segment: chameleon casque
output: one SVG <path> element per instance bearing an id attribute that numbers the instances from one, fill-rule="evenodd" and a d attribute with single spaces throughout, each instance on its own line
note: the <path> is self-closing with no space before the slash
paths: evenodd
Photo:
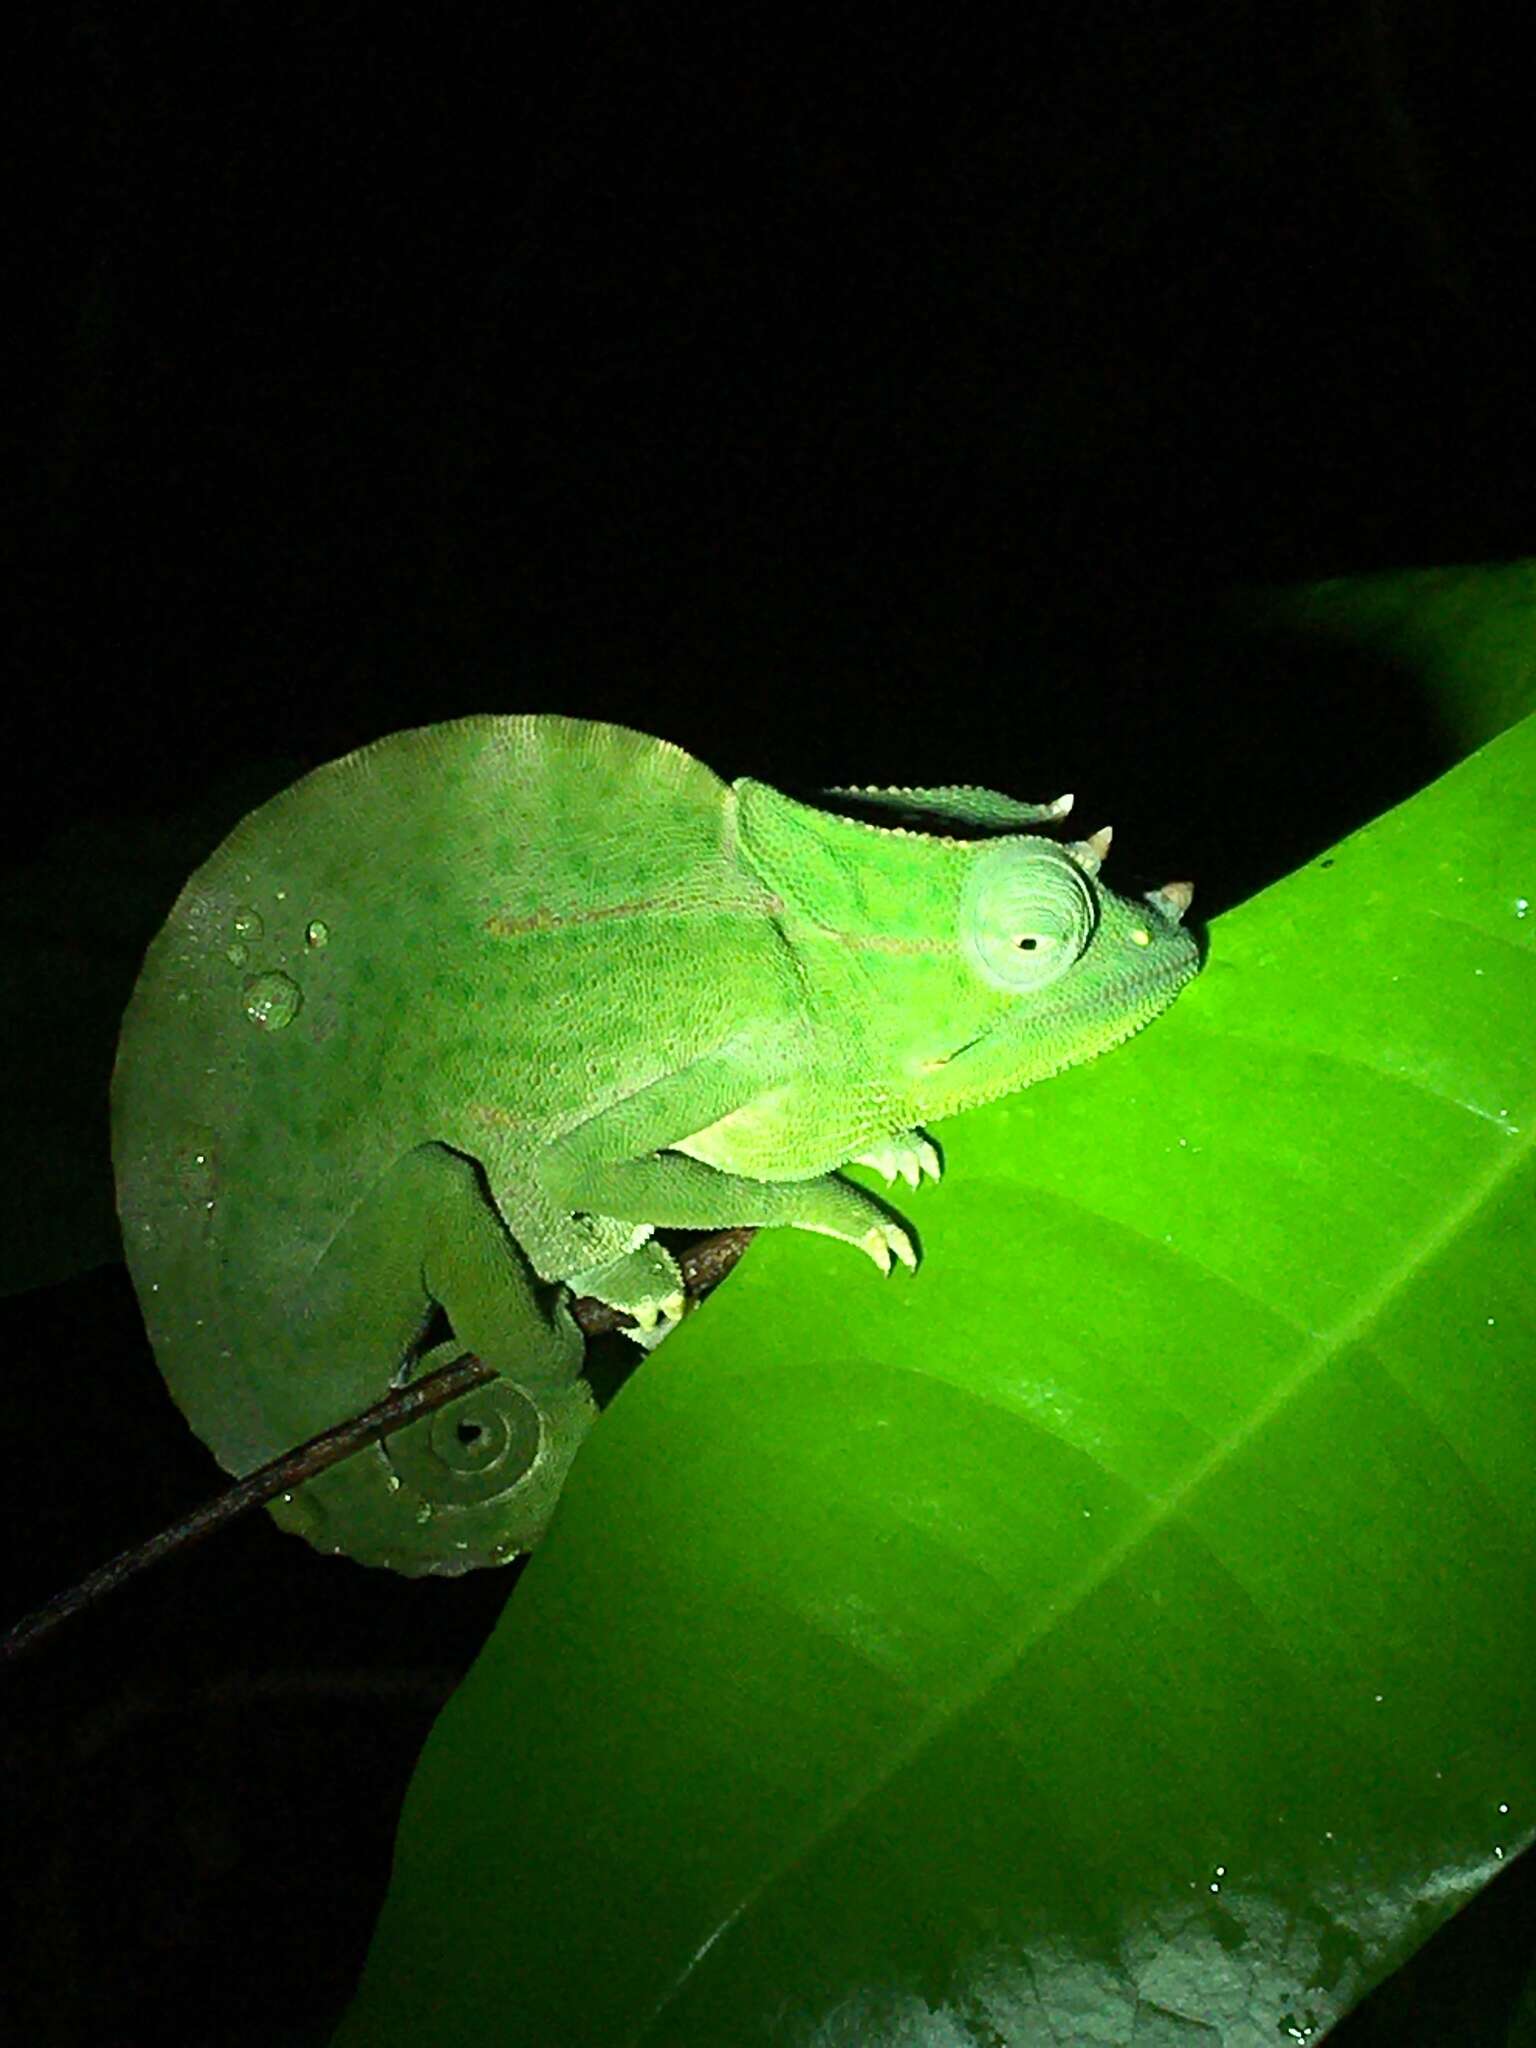
<path id="1" fill-rule="evenodd" d="M 397 733 L 316 770 L 245 818 L 192 878 L 149 950 L 122 1027 L 112 1092 L 114 1161 L 125 1252 L 161 1369 L 189 1420 L 227 1469 L 240 1475 L 379 1399 L 391 1386 L 471 1349 L 502 1376 L 308 1482 L 270 1511 L 321 1549 L 419 1574 L 501 1563 L 538 1540 L 594 1411 L 566 1288 L 633 1313 L 650 1343 L 682 1314 L 680 1275 L 652 1229 L 785 1224 L 846 1240 L 882 1266 L 916 1261 L 899 1219 L 836 1169 L 857 1160 L 914 1185 L 940 1168 L 923 1124 L 1020 1088 L 1114 1047 L 1167 1006 L 1199 967 L 1182 883 L 1127 901 L 1098 879 L 1109 833 L 1069 845 L 1024 829 L 1060 821 L 1071 798 L 1033 807 L 981 788 L 831 792 L 821 808 L 744 777 L 728 785 L 678 747 L 614 725 L 546 715 L 485 716 Z"/>

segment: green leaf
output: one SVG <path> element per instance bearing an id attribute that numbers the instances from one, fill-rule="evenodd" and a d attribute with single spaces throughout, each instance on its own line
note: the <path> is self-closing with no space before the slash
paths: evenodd
<path id="1" fill-rule="evenodd" d="M 1338 579 L 1242 601 L 1234 608 L 1248 627 L 1265 619 L 1318 638 L 1368 646 L 1376 656 L 1394 658 L 1435 703 L 1449 730 L 1468 746 L 1484 742 L 1516 721 L 1536 704 L 1536 561 L 1524 560 L 1504 564 L 1439 567 Z"/>
<path id="2" fill-rule="evenodd" d="M 357 2001 L 337 2041 L 737 2048 L 752 2044 L 1278 2043 L 1315 2038 L 1530 1840 L 1536 1809 L 1536 1060 L 1536 719 L 1216 925 L 1206 972 L 1164 1020 L 1112 1057 L 945 1127 L 946 1181 L 906 1204 L 925 1241 L 921 1275 L 886 1281 L 802 1233 L 766 1233 L 722 1293 L 625 1386 L 579 1460 L 549 1538 L 426 1748 L 403 1818 L 393 1883 Z"/>

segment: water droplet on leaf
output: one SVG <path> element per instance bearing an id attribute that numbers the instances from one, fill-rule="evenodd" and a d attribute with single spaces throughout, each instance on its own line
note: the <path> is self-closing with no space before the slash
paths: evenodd
<path id="1" fill-rule="evenodd" d="M 244 1011 L 251 1022 L 266 1030 L 280 1030 L 292 1022 L 302 1005 L 302 993 L 298 985 L 287 975 L 275 970 L 251 978 L 244 985 L 242 996 Z"/>

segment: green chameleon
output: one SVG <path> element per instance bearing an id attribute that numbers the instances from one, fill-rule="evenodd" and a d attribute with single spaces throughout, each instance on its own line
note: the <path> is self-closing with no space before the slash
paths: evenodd
<path id="1" fill-rule="evenodd" d="M 247 817 L 191 879 L 149 951 L 123 1023 L 112 1092 L 114 1160 L 125 1252 L 163 1374 L 193 1426 L 229 1471 L 244 1473 L 468 1349 L 502 1375 L 298 1488 L 271 1512 L 318 1547 L 408 1572 L 453 1572 L 504 1561 L 539 1538 L 594 1411 L 565 1288 L 631 1313 L 650 1344 L 683 1313 L 680 1272 L 652 1230 L 786 1224 L 848 1241 L 883 1268 L 917 1261 L 901 1221 L 835 1169 L 857 1160 L 914 1186 L 941 1166 L 921 1124 L 1012 1091 L 1115 1046 L 1164 1008 L 1198 969 L 1183 883 L 1128 902 L 1098 881 L 1109 832 L 1069 845 L 1019 829 L 1060 820 L 1072 799 L 1032 807 L 980 788 L 832 792 L 819 809 L 745 777 L 728 785 L 678 747 L 615 725 L 543 716 L 477 716 L 393 735 L 318 769 Z"/>

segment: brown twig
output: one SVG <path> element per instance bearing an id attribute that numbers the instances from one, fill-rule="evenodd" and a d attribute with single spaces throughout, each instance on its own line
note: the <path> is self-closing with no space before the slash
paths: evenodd
<path id="1" fill-rule="evenodd" d="M 497 1376 L 471 1353 L 391 1393 L 373 1406 L 264 1465 L 146 1541 L 123 1552 L 22 1619 L 0 1639 L 0 1665 L 18 1659 L 69 1618 L 113 1592 L 149 1566 L 200 1541 L 244 1513 L 361 1450 L 393 1430 Z"/>
<path id="2" fill-rule="evenodd" d="M 0 1637 L 0 1667 L 21 1658 L 70 1618 L 98 1602 L 151 1565 L 200 1541 L 231 1521 L 498 1375 L 468 1352 L 450 1364 L 392 1391 L 379 1402 L 266 1464 L 143 1543 L 122 1552 L 69 1589 L 49 1599 Z M 755 1232 L 743 1229 L 716 1233 L 677 1254 L 690 1302 L 703 1298 L 734 1265 Z M 585 1296 L 570 1305 L 578 1326 L 589 1336 L 620 1328 L 632 1320 Z"/>

